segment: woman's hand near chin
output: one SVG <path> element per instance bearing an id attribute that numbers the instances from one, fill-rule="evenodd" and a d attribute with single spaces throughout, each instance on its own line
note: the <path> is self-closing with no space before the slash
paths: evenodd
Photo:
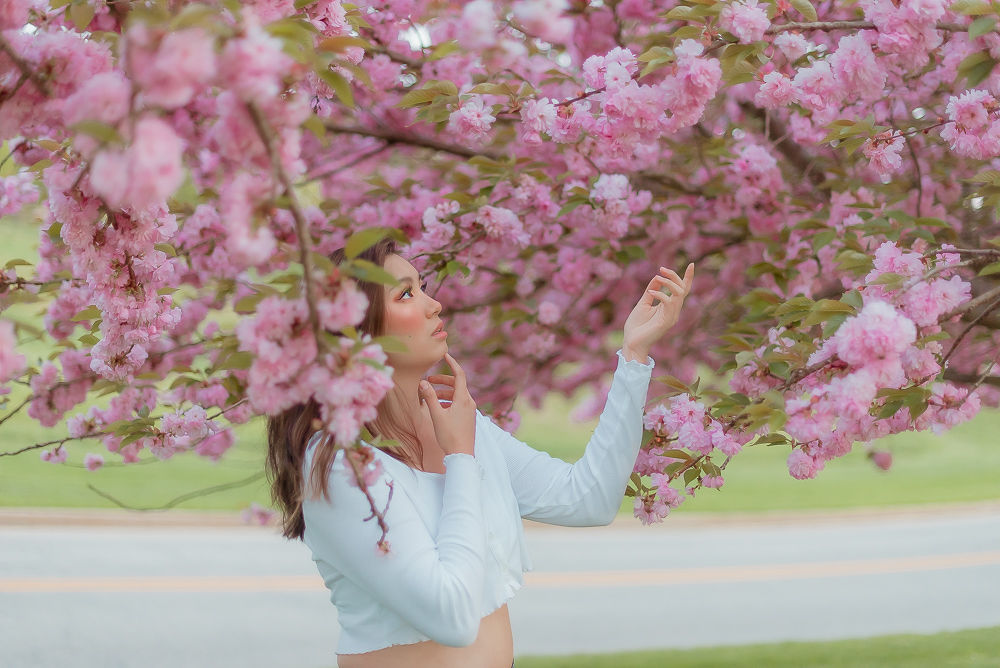
<path id="1" fill-rule="evenodd" d="M 446 455 L 455 453 L 474 454 L 476 411 L 477 407 L 467 388 L 465 372 L 454 358 L 446 352 L 445 357 L 453 372 L 453 376 L 441 374 L 429 376 L 427 380 L 420 380 L 420 397 L 427 404 L 438 444 Z M 450 406 L 445 407 L 440 404 L 440 399 L 451 400 Z M 431 383 L 448 386 L 441 389 L 435 389 Z"/>
<path id="2" fill-rule="evenodd" d="M 627 360 L 646 361 L 650 347 L 676 324 L 684 299 L 690 292 L 694 274 L 694 263 L 687 266 L 683 280 L 675 271 L 660 266 L 659 273 L 649 281 L 645 292 L 629 315 L 624 326 L 624 336 L 623 353 Z M 670 295 L 660 291 L 664 286 L 669 290 Z"/>

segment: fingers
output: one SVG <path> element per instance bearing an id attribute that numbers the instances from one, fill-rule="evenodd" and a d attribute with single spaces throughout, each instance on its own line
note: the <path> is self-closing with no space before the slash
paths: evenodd
<path id="1" fill-rule="evenodd" d="M 646 292 L 654 299 L 657 300 L 666 305 L 669 305 L 669 301 L 671 296 L 657 290 L 650 290 Z"/>
<path id="2" fill-rule="evenodd" d="M 694 272 L 694 263 L 689 263 L 686 268 L 684 277 L 683 279 L 671 269 L 661 266 L 659 269 L 661 274 L 675 278 L 678 282 L 682 282 L 685 286 L 689 288 L 693 280 Z"/>
<path id="3" fill-rule="evenodd" d="M 448 385 L 454 387 L 455 383 L 455 379 L 454 376 L 447 375 L 441 374 L 435 374 L 427 377 L 427 381 L 433 384 L 441 384 Z"/>
<path id="4" fill-rule="evenodd" d="M 456 360 L 449 354 L 445 352 L 445 358 L 454 373 L 454 388 L 455 392 L 461 395 L 467 392 L 466 377 L 465 372 Z"/>
<path id="5" fill-rule="evenodd" d="M 437 422 L 442 413 L 443 409 L 439 403 L 434 389 L 428 381 L 422 379 L 419 384 L 419 390 L 421 398 L 428 407 L 433 422 Z"/>
<path id="6" fill-rule="evenodd" d="M 651 280 L 647 289 L 658 289 L 665 286 L 670 290 L 672 294 L 683 296 L 687 291 L 685 285 L 682 283 L 673 279 L 661 276 L 654 276 Z"/>

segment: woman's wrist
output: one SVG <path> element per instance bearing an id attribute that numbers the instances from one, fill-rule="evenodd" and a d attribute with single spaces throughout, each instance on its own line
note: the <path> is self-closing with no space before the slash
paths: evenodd
<path id="1" fill-rule="evenodd" d="M 641 349 L 633 347 L 625 343 L 622 348 L 622 353 L 626 360 L 627 361 L 636 361 L 643 364 L 646 364 L 649 356 L 648 353 L 648 349 Z"/>

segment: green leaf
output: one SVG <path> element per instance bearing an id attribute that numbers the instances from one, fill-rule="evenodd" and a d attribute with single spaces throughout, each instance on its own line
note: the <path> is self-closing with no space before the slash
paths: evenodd
<path id="1" fill-rule="evenodd" d="M 879 418 L 884 419 L 894 416 L 903 406 L 903 401 L 899 400 L 895 400 L 891 401 L 888 401 L 881 409 L 878 415 Z"/>
<path id="2" fill-rule="evenodd" d="M 318 72 L 319 77 L 334 91 L 341 103 L 353 109 L 355 104 L 350 84 L 345 77 L 338 73 L 328 69 L 324 69 Z"/>
<path id="3" fill-rule="evenodd" d="M 227 356 L 222 364 L 218 365 L 217 369 L 249 369 L 253 361 L 253 356 L 250 352 L 244 351 L 236 351 Z"/>
<path id="4" fill-rule="evenodd" d="M 4 269 L 10 269 L 17 266 L 24 265 L 31 266 L 31 262 L 18 258 L 10 260 L 4 265 Z"/>
<path id="5" fill-rule="evenodd" d="M 684 481 L 685 485 L 690 484 L 693 480 L 697 478 L 700 472 L 696 467 L 693 467 L 684 472 Z"/>
<path id="6" fill-rule="evenodd" d="M 208 27 L 214 20 L 220 14 L 218 8 L 208 6 L 197 2 L 186 7 L 175 17 L 171 21 L 168 28 L 171 32 L 187 28 L 198 26 Z"/>
<path id="7" fill-rule="evenodd" d="M 807 21 L 814 22 L 818 20 L 818 15 L 812 3 L 808 0 L 790 0 L 790 3 Z"/>
<path id="8" fill-rule="evenodd" d="M 389 228 L 377 227 L 372 227 L 355 232 L 347 241 L 345 247 L 345 255 L 348 259 L 352 260 L 365 251 L 387 236 Z"/>
<path id="9" fill-rule="evenodd" d="M 855 311 L 860 310 L 863 306 L 863 299 L 859 289 L 852 289 L 844 294 L 839 301 L 854 307 Z"/>
<path id="10" fill-rule="evenodd" d="M 976 19 L 970 24 L 968 34 L 970 39 L 986 34 L 995 30 L 997 18 L 994 16 L 982 16 Z"/>
<path id="11" fill-rule="evenodd" d="M 457 273 L 461 273 L 466 277 L 470 275 L 471 271 L 469 267 L 465 264 L 456 260 L 449 260 L 444 268 L 445 275 L 452 275 Z"/>
<path id="12" fill-rule="evenodd" d="M 838 263 L 838 268 L 842 271 L 850 273 L 867 273 L 873 266 L 873 260 L 869 255 L 849 249 L 844 249 L 837 254 L 836 259 Z"/>
<path id="13" fill-rule="evenodd" d="M 457 40 L 450 40 L 437 45 L 434 49 L 426 58 L 431 61 L 440 60 L 460 50 Z"/>
<path id="14" fill-rule="evenodd" d="M 365 281 L 383 284 L 391 287 L 396 285 L 400 282 L 393 275 L 381 267 L 369 261 L 359 258 L 357 258 L 341 266 L 342 271 L 352 277 Z"/>
<path id="15" fill-rule="evenodd" d="M 975 15 L 987 15 L 993 13 L 993 9 L 987 0 L 957 0 L 950 5 L 951 11 L 960 14 L 972 16 Z"/>
<path id="16" fill-rule="evenodd" d="M 386 353 L 405 353 L 409 352 L 408 347 L 398 338 L 394 336 L 381 336 L 373 339 L 373 343 L 379 344 Z"/>
<path id="17" fill-rule="evenodd" d="M 779 361 L 768 363 L 768 369 L 772 375 L 783 380 L 787 380 L 790 366 L 787 362 Z"/>
<path id="18" fill-rule="evenodd" d="M 432 80 L 419 89 L 410 91 L 403 96 L 395 106 L 398 108 L 406 108 L 428 104 L 443 96 L 454 97 L 458 97 L 458 90 L 455 84 L 450 81 L 442 81 Z"/>
<path id="19" fill-rule="evenodd" d="M 154 243 L 154 248 L 166 254 L 170 257 L 176 257 L 177 253 L 176 248 L 172 245 L 168 243 Z"/>
<path id="20" fill-rule="evenodd" d="M 994 262 L 986 266 L 978 272 L 977 276 L 983 276 L 995 274 L 1000 272 L 1000 262 Z"/>
<path id="21" fill-rule="evenodd" d="M 653 380 L 664 384 L 681 392 L 685 392 L 691 394 L 691 391 L 687 384 L 674 376 L 668 374 L 655 377 Z"/>
<path id="22" fill-rule="evenodd" d="M 367 41 L 359 37 L 344 35 L 339 35 L 325 38 L 319 41 L 316 46 L 317 50 L 338 53 L 343 52 L 349 47 L 360 47 L 366 50 L 372 50 L 372 45 Z"/>
<path id="23" fill-rule="evenodd" d="M 991 72 L 998 61 L 993 58 L 988 51 L 981 51 L 969 55 L 958 66 L 957 74 L 960 78 L 965 77 L 969 86 L 975 86 L 986 78 Z"/>
<path id="24" fill-rule="evenodd" d="M 107 143 L 123 143 L 124 141 L 117 129 L 110 125 L 96 120 L 84 120 L 71 125 L 70 129 L 77 132 L 89 135 L 102 142 Z"/>
<path id="25" fill-rule="evenodd" d="M 399 243 L 404 244 L 408 241 L 406 235 L 401 231 L 395 228 L 387 227 L 371 227 L 354 233 L 347 241 L 345 245 L 345 254 L 348 259 L 352 260 L 384 238 L 390 237 Z"/>
<path id="26" fill-rule="evenodd" d="M 91 305 L 77 313 L 70 319 L 73 321 L 86 321 L 101 317 L 101 312 L 95 305 Z"/>
<path id="27" fill-rule="evenodd" d="M 255 312 L 257 306 L 267 295 L 260 293 L 246 296 L 238 300 L 233 307 L 234 312 L 241 314 L 251 314 Z"/>
<path id="28" fill-rule="evenodd" d="M 95 15 L 95 8 L 87 2 L 78 2 L 73 4 L 68 8 L 67 12 L 71 20 L 77 29 L 84 32 L 91 22 Z"/>
<path id="29" fill-rule="evenodd" d="M 696 8 L 690 6 L 678 5 L 667 12 L 663 17 L 668 20 L 690 20 L 698 18 Z"/>

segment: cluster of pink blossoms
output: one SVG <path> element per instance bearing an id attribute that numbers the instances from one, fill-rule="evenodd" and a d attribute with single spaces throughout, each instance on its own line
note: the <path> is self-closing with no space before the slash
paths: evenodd
<path id="1" fill-rule="evenodd" d="M 634 514 L 645 523 L 662 520 L 672 508 L 676 508 L 683 500 L 683 496 L 670 486 L 671 478 L 663 473 L 667 466 L 685 460 L 665 454 L 668 449 L 686 448 L 696 454 L 690 456 L 710 457 L 716 450 L 729 459 L 738 454 L 753 435 L 727 432 L 719 421 L 709 416 L 704 404 L 694 400 L 686 392 L 670 398 L 667 405 L 661 403 L 647 410 L 643 419 L 644 427 L 653 434 L 653 439 L 640 450 L 633 471 L 642 476 L 650 476 L 656 491 L 652 494 L 636 496 Z M 702 474 L 700 481 L 702 487 L 719 489 L 725 481 L 721 475 Z"/>
<path id="2" fill-rule="evenodd" d="M 25 356 L 16 351 L 17 340 L 13 324 L 4 320 L 0 322 L 0 395 L 7 394 L 11 391 L 7 383 L 23 374 L 27 367 Z"/>
<path id="3" fill-rule="evenodd" d="M 758 0 L 746 0 L 726 3 L 719 16 L 719 23 L 720 27 L 736 36 L 740 43 L 748 44 L 762 39 L 770 23 L 765 7 L 758 4 Z"/>
<path id="4" fill-rule="evenodd" d="M 20 211 L 24 206 L 39 201 L 39 192 L 35 182 L 35 175 L 30 172 L 23 172 L 9 176 L 0 178 L 0 217 L 12 215 Z"/>
<path id="5" fill-rule="evenodd" d="M 362 425 L 376 418 L 376 407 L 392 384 L 389 369 L 381 370 L 387 359 L 380 347 L 363 340 L 361 349 L 353 352 L 354 340 L 340 338 L 340 348 L 320 355 L 309 325 L 308 307 L 304 299 L 288 299 L 272 295 L 260 302 L 253 317 L 242 321 L 235 327 L 241 349 L 253 354 L 254 358 L 247 377 L 247 395 L 255 411 L 273 415 L 292 406 L 314 399 L 320 404 L 321 420 L 339 445 L 349 446 L 357 439 Z M 321 288 L 317 301 L 317 313 L 320 325 L 325 331 L 336 332 L 361 323 L 368 305 L 367 299 L 351 280 L 331 280 L 317 286 Z"/>
<path id="6" fill-rule="evenodd" d="M 951 122 L 942 129 L 941 136 L 956 153 L 975 159 L 989 159 L 1000 154 L 1000 120 L 997 116 L 1000 106 L 996 99 L 985 90 L 967 90 L 959 96 L 951 96 L 945 111 Z"/>

